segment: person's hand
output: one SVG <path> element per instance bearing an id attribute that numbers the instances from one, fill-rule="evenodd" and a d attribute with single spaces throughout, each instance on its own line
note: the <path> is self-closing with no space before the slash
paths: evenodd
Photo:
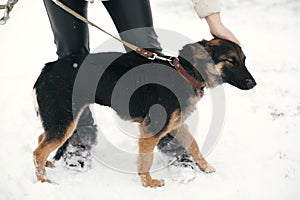
<path id="1" fill-rule="evenodd" d="M 214 13 L 206 17 L 205 18 L 209 26 L 211 34 L 215 37 L 222 39 L 225 39 L 233 42 L 239 45 L 241 45 L 237 38 L 234 35 L 229 29 L 225 27 L 221 21 L 220 14 L 221 13 Z"/>

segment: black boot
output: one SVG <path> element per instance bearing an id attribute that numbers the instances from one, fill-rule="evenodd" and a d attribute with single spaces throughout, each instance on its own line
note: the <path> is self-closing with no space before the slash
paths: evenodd
<path id="1" fill-rule="evenodd" d="M 172 136 L 168 134 L 160 140 L 157 146 L 158 148 L 162 153 L 168 165 L 169 173 L 172 179 L 175 181 L 182 183 L 186 183 L 191 181 L 194 180 L 197 174 L 196 173 L 198 169 L 196 164 L 188 153 L 186 149 Z"/>
<path id="2" fill-rule="evenodd" d="M 65 167 L 80 171 L 89 169 L 91 165 L 91 156 L 90 151 L 93 145 L 97 143 L 96 137 L 97 139 L 97 127 L 98 126 L 94 125 L 94 121 L 90 108 L 86 108 L 83 112 L 79 121 L 77 127 L 76 131 L 73 134 L 68 140 L 69 144 L 66 150 L 68 150 L 63 154 L 63 158 L 65 162 Z"/>
<path id="3" fill-rule="evenodd" d="M 54 158 L 55 160 L 59 160 L 63 156 L 65 167 L 79 171 L 84 171 L 88 169 L 91 165 L 91 156 L 90 151 L 93 145 L 97 144 L 97 127 L 94 123 L 93 117 L 91 112 L 89 108 L 86 108 L 83 112 L 77 126 L 77 128 L 69 139 L 63 146 L 58 149 Z"/>

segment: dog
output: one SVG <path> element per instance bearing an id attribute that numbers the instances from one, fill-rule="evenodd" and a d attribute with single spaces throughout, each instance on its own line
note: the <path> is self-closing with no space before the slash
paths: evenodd
<path id="1" fill-rule="evenodd" d="M 139 140 L 138 171 L 143 186 L 153 188 L 163 186 L 165 181 L 152 178 L 149 172 L 152 164 L 153 156 L 153 151 L 161 138 L 169 134 L 179 141 L 202 171 L 209 173 L 215 172 L 214 168 L 207 162 L 201 153 L 197 143 L 183 121 L 195 110 L 195 104 L 203 97 L 204 87 L 212 88 L 225 82 L 242 90 L 250 90 L 257 84 L 245 65 L 245 56 L 240 46 L 230 41 L 215 38 L 209 41 L 205 40 L 186 45 L 180 50 L 178 59 L 188 74 L 204 86 L 200 88 L 196 88 L 188 83 L 183 77 L 178 74 L 172 65 L 162 60 L 150 60 L 139 55 L 134 51 L 127 53 L 104 53 L 72 56 L 59 59 L 54 62 L 46 64 L 34 86 L 35 108 L 41 119 L 44 131 L 38 138 L 38 146 L 33 153 L 37 181 L 52 183 L 46 176 L 45 167 L 53 167 L 53 163 L 46 160 L 50 153 L 64 144 L 72 134 L 83 110 L 90 104 L 95 103 L 106 106 L 112 107 L 121 118 L 139 123 L 140 136 Z M 114 89 L 121 78 L 137 66 L 145 66 L 152 74 L 151 69 L 167 69 L 163 79 L 173 88 L 179 91 L 179 96 L 163 85 L 151 83 L 140 86 L 133 93 L 125 106 L 127 110 L 120 104 L 124 103 L 122 98 L 116 98 L 118 103 L 112 103 Z M 96 58 L 87 65 L 86 69 L 91 71 L 88 76 L 77 88 L 77 78 L 84 62 L 90 58 Z M 138 83 L 142 78 L 147 79 L 149 72 L 141 76 L 142 70 L 137 70 L 129 79 L 134 83 Z M 150 112 L 153 105 L 161 105 L 164 109 L 164 115 L 163 120 L 160 113 Z M 113 58 L 109 61 L 104 59 L 108 57 Z M 108 67 L 102 67 L 106 61 Z M 171 78 L 170 71 L 176 78 Z M 91 63 L 94 63 L 95 67 L 90 67 Z M 122 91 L 127 91 L 125 85 Z M 95 81 L 89 81 L 89 77 Z"/>

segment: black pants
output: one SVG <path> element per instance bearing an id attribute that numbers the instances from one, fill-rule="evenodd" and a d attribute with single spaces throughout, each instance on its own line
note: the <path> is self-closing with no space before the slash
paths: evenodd
<path id="1" fill-rule="evenodd" d="M 109 13 L 122 39 L 141 47 L 154 49 L 157 51 L 161 51 L 161 47 L 157 39 L 157 36 L 153 28 L 152 14 L 149 0 L 111 0 L 102 2 Z M 57 55 L 60 57 L 79 54 L 85 54 L 89 53 L 89 34 L 88 25 L 74 17 L 57 6 L 50 0 L 44 0 L 44 2 L 51 25 L 54 36 L 54 41 L 57 47 Z M 84 0 L 60 0 L 65 4 L 81 15 L 85 17 L 87 16 L 87 9 L 88 3 Z M 90 126 L 94 123 L 90 110 L 88 108 L 82 115 L 78 125 L 78 131 L 81 127 Z M 161 141 L 158 147 L 163 151 L 167 153 L 171 149 L 178 149 L 178 144 L 167 147 L 166 143 L 173 139 L 170 135 Z M 70 138 L 70 142 L 74 144 L 79 144 L 81 143 L 74 138 L 86 138 L 84 137 L 77 137 L 74 135 Z M 95 141 L 82 141 L 83 144 L 93 144 Z M 94 128 L 88 128 L 89 132 L 97 133 Z M 94 138 L 93 140 L 96 138 L 92 136 L 88 138 Z M 146 29 L 138 29 L 146 27 Z M 84 130 L 82 134 L 86 134 Z"/>
<path id="2" fill-rule="evenodd" d="M 161 48 L 157 38 L 157 36 L 153 28 L 152 14 L 149 0 L 112 0 L 110 1 L 103 1 L 103 3 L 110 15 L 122 39 L 145 48 L 151 48 L 159 50 L 160 52 Z M 57 56 L 62 57 L 74 54 L 89 53 L 89 36 L 88 25 L 82 22 L 60 8 L 50 0 L 44 0 L 44 2 L 49 18 L 54 36 L 54 40 L 57 47 Z M 86 18 L 88 3 L 84 0 L 62 0 L 62 2 Z M 145 29 L 139 29 L 137 28 L 149 27 Z"/>

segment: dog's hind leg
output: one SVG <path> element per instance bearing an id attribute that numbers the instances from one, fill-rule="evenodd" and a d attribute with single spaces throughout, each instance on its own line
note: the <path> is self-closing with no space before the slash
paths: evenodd
<path id="1" fill-rule="evenodd" d="M 203 172 L 210 173 L 215 172 L 215 169 L 206 161 L 204 157 L 201 153 L 200 151 L 197 143 L 191 134 L 186 125 L 182 125 L 181 127 L 171 132 L 170 134 L 178 140 L 186 149 Z"/>
<path id="2" fill-rule="evenodd" d="M 141 134 L 139 140 L 139 145 L 138 166 L 138 173 L 141 179 L 141 181 L 144 187 L 150 187 L 154 188 L 163 186 L 164 184 L 164 180 L 160 180 L 152 179 L 152 178 L 149 171 L 150 171 L 152 165 L 153 159 L 153 151 L 158 142 L 160 138 L 154 136 L 150 134 L 145 134 L 145 128 L 140 126 L 140 130 Z"/>
<path id="3" fill-rule="evenodd" d="M 47 164 L 47 159 L 50 153 L 62 145 L 72 134 L 77 124 L 76 120 L 74 120 L 66 129 L 65 133 L 62 135 L 64 136 L 59 139 L 55 138 L 48 139 L 46 133 L 42 134 L 39 138 L 39 142 L 38 147 L 34 150 L 33 154 L 33 158 L 35 167 L 35 171 L 37 178 L 38 181 L 51 183 L 51 181 L 50 180 L 45 178 L 46 172 L 45 167 Z"/>
<path id="4" fill-rule="evenodd" d="M 46 135 L 44 134 L 46 133 L 42 133 L 38 138 L 38 144 L 39 144 L 44 140 Z M 47 160 L 45 166 L 49 168 L 53 168 L 54 167 L 54 163 L 50 161 Z"/>

